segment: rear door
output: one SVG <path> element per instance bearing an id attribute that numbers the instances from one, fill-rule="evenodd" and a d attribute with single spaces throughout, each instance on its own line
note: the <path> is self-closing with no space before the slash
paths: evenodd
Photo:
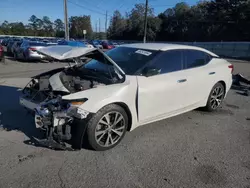
<path id="1" fill-rule="evenodd" d="M 185 88 L 187 84 L 184 76 L 183 78 L 182 71 L 183 66 L 182 62 L 183 50 L 171 50 L 169 51 L 163 52 L 150 63 L 146 67 L 153 67 L 159 69 L 159 74 L 152 76 L 147 77 L 143 76 L 138 76 L 138 111 L 139 119 L 140 123 L 146 123 L 154 120 L 159 119 L 172 112 L 180 110 L 183 108 L 183 102 L 185 99 Z"/>
<path id="2" fill-rule="evenodd" d="M 215 67 L 210 66 L 210 62 L 212 58 L 211 55 L 210 55 L 205 52 L 197 50 L 190 50 L 188 49 L 184 51 L 184 65 L 183 76 L 184 74 L 187 80 L 187 89 L 185 92 L 185 98 L 186 100 L 184 102 L 185 106 L 190 106 L 195 105 L 203 101 L 207 100 L 208 95 L 210 92 L 216 78 L 216 71 Z"/>

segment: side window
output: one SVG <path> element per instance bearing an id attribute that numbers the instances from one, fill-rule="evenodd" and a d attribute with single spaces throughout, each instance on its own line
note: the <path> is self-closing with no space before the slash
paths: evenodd
<path id="1" fill-rule="evenodd" d="M 211 57 L 206 53 L 201 51 L 195 50 L 185 50 L 184 59 L 185 59 L 184 63 L 185 61 L 185 67 L 186 69 L 193 68 L 205 65 L 206 64 L 211 60 Z"/>
<path id="2" fill-rule="evenodd" d="M 168 50 L 170 51 L 162 52 L 160 55 L 151 65 L 151 66 L 156 68 L 159 69 L 159 74 L 162 74 L 177 71 L 182 70 L 182 57 L 183 51 L 181 50 Z"/>

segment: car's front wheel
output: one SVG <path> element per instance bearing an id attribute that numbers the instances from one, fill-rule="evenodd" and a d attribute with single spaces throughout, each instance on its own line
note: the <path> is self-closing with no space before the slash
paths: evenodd
<path id="1" fill-rule="evenodd" d="M 88 123 L 87 130 L 87 135 L 88 141 L 90 145 L 93 149 L 101 151 L 110 149 L 117 145 L 122 139 L 124 136 L 127 130 L 128 124 L 128 117 L 125 111 L 121 106 L 115 104 L 111 104 L 104 107 L 97 112 L 91 119 Z"/>
<path id="2" fill-rule="evenodd" d="M 223 84 L 219 82 L 217 83 L 216 83 L 212 89 L 208 98 L 207 103 L 205 109 L 206 110 L 210 112 L 217 110 L 221 105 L 225 95 L 225 88 Z"/>

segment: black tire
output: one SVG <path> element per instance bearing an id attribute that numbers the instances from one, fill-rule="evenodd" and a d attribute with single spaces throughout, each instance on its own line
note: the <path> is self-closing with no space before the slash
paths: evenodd
<path id="1" fill-rule="evenodd" d="M 28 62 L 28 59 L 26 55 L 25 54 L 24 52 L 23 54 L 23 60 L 26 62 Z"/>
<path id="2" fill-rule="evenodd" d="M 223 84 L 219 82 L 215 84 L 210 93 L 208 98 L 206 106 L 205 105 L 204 110 L 209 111 L 207 112 L 212 112 L 217 110 L 221 105 L 223 101 L 225 94 L 225 88 Z M 215 105 L 215 106 L 214 108 L 212 98 L 216 88 L 221 88 L 222 95 L 220 96 L 221 102 L 220 101 L 219 105 Z M 218 104 L 217 101 L 216 103 Z"/>
<path id="3" fill-rule="evenodd" d="M 13 55 L 15 62 L 18 58 L 17 57 L 17 55 L 14 51 Z"/>
<path id="4" fill-rule="evenodd" d="M 1 63 L 6 64 L 7 64 L 7 63 L 4 56 L 3 56 L 1 60 L 0 61 Z"/>
<path id="5" fill-rule="evenodd" d="M 87 125 L 86 134 L 88 142 L 91 148 L 98 151 L 102 151 L 110 149 L 114 147 L 118 144 L 120 143 L 120 142 L 123 138 L 124 137 L 127 130 L 128 124 L 128 117 L 125 111 L 121 106 L 115 104 L 111 104 L 106 106 L 101 109 L 88 121 Z M 98 126 L 98 123 L 105 114 L 110 113 L 117 113 L 115 112 L 121 113 L 119 114 L 123 116 L 123 121 L 124 130 L 123 128 L 122 134 L 113 145 L 107 146 L 104 147 L 97 142 L 96 139 L 95 135 L 97 126 Z"/>

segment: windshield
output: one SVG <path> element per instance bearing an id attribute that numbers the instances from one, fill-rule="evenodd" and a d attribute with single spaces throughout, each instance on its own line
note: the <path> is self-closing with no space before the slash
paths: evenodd
<path id="1" fill-rule="evenodd" d="M 123 47 L 119 47 L 106 52 L 105 52 L 127 75 L 133 75 L 137 72 L 136 71 L 143 67 L 144 65 L 154 58 L 157 52 L 156 50 L 147 50 L 136 48 Z M 92 59 L 86 64 L 82 66 L 87 69 L 91 69 L 97 71 L 105 72 L 109 71 L 112 66 L 112 65 L 107 64 L 107 60 L 100 60 Z"/>

